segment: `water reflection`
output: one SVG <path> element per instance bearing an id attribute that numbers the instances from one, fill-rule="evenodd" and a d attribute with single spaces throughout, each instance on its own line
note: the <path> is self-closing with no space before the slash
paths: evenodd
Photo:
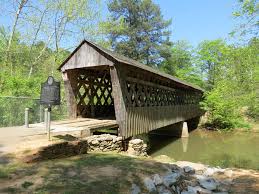
<path id="1" fill-rule="evenodd" d="M 211 131 L 196 130 L 191 132 L 189 138 L 177 138 L 165 136 L 154 135 L 150 135 L 150 141 L 151 145 L 150 154 L 151 156 L 166 155 L 175 159 L 176 160 L 185 160 L 189 161 L 206 163 L 212 165 L 226 167 L 235 167 L 248 168 L 259 169 L 259 133 L 222 133 Z"/>
<path id="2" fill-rule="evenodd" d="M 188 144 L 189 138 L 181 138 L 182 146 L 182 148 L 183 152 L 187 152 Z"/>

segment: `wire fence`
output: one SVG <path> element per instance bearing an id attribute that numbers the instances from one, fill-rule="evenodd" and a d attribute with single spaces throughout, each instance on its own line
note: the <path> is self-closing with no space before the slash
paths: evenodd
<path id="1" fill-rule="evenodd" d="M 40 105 L 40 101 L 41 100 L 28 97 L 22 97 L 4 96 L 0 96 L 0 127 L 15 126 L 17 126 L 24 125 L 25 117 L 25 108 L 30 108 L 29 115 L 29 123 L 36 123 L 43 122 L 44 120 L 44 106 Z M 62 101 L 61 105 L 52 107 L 51 118 L 51 120 L 56 120 L 63 119 L 67 118 L 68 113 L 67 110 L 66 102 Z"/>

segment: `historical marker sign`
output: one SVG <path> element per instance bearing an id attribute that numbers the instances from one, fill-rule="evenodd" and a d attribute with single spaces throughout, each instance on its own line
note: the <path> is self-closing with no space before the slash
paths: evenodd
<path id="1" fill-rule="evenodd" d="M 42 83 L 41 86 L 40 104 L 46 105 L 50 107 L 50 106 L 55 105 L 60 105 L 60 82 L 55 81 L 53 77 L 51 76 L 49 76 L 46 82 Z"/>

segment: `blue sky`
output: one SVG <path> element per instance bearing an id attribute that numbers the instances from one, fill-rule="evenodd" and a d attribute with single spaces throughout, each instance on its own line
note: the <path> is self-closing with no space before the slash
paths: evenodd
<path id="1" fill-rule="evenodd" d="M 165 18 L 172 18 L 172 24 L 171 28 L 172 32 L 171 40 L 186 40 L 190 42 L 193 46 L 197 46 L 202 40 L 211 40 L 219 38 L 228 38 L 228 34 L 234 29 L 235 25 L 234 18 L 232 17 L 232 13 L 234 9 L 237 4 L 237 0 L 154 0 L 154 2 L 160 5 L 163 14 Z"/>
<path id="2" fill-rule="evenodd" d="M 172 19 L 172 25 L 170 26 L 171 32 L 172 30 L 171 40 L 175 41 L 180 40 L 185 40 L 189 41 L 191 45 L 196 46 L 203 40 L 211 40 L 221 38 L 228 40 L 229 38 L 228 34 L 235 28 L 235 20 L 232 15 L 232 13 L 237 5 L 237 0 L 152 0 L 160 6 L 163 15 L 165 19 Z M 9 25 L 9 27 L 12 23 L 9 17 L 6 17 L 0 13 L 0 24 Z M 102 16 L 107 16 L 108 11 L 106 6 L 104 5 L 102 12 Z M 66 40 L 63 46 L 67 49 L 68 40 Z M 71 45 L 75 45 L 73 37 L 69 37 L 71 38 Z M 0 2 L 0 12 L 2 7 Z M 228 41 L 233 42 L 234 40 Z M 5 0 L 0 0 L 2 2 Z M 106 0 L 102 1 L 105 2 Z"/>

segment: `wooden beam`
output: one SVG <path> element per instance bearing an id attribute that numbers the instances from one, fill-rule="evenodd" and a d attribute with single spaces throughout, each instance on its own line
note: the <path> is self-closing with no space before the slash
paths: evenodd
<path id="1" fill-rule="evenodd" d="M 77 74 L 75 70 L 69 70 L 71 71 L 66 71 L 62 73 L 62 79 L 63 77 L 65 91 L 67 103 L 69 115 L 69 118 L 76 118 L 77 116 L 77 107 L 76 98 L 74 90 L 75 87 L 76 89 L 77 79 Z"/>
<path id="2" fill-rule="evenodd" d="M 124 137 L 126 133 L 125 131 L 126 127 L 126 107 L 125 103 L 126 93 L 125 94 L 126 89 L 125 74 L 124 69 L 123 69 L 121 64 L 115 64 L 114 68 L 113 65 L 110 70 L 111 79 L 112 85 L 112 89 L 113 87 L 112 93 L 114 101 L 114 106 L 115 110 L 116 120 L 119 126 L 118 133 L 118 135 Z"/>
<path id="3" fill-rule="evenodd" d="M 127 77 L 127 81 L 130 81 L 131 82 L 143 84 L 143 85 L 148 86 L 159 88 L 170 91 L 174 91 L 172 92 L 177 91 L 173 88 L 161 85 L 156 84 L 151 82 L 149 82 L 135 78 L 131 77 Z"/>

